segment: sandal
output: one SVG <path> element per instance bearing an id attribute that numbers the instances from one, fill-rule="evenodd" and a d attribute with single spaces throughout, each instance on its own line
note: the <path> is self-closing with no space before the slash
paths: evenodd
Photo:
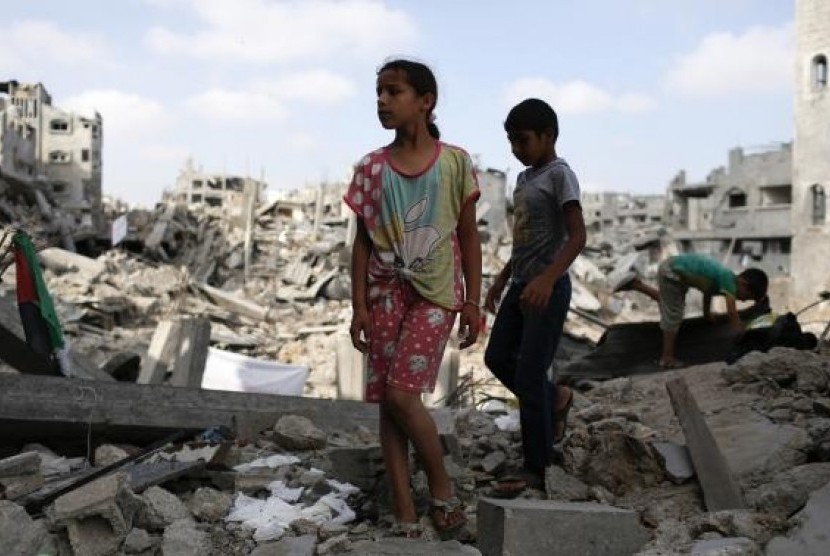
<path id="1" fill-rule="evenodd" d="M 554 437 L 553 439 L 555 444 L 559 444 L 564 440 L 567 427 L 568 416 L 574 401 L 574 392 L 572 388 L 569 388 L 570 396 L 566 405 L 561 409 L 556 411 L 554 415 Z M 556 433 L 561 425 L 561 432 L 558 434 Z"/>
<path id="2" fill-rule="evenodd" d="M 491 496 L 495 498 L 503 498 L 510 499 L 515 498 L 528 489 L 545 490 L 545 483 L 544 478 L 539 474 L 528 471 L 524 471 L 518 474 L 506 476 L 495 482 L 491 490 Z"/>
<path id="3" fill-rule="evenodd" d="M 420 539 L 424 534 L 424 528 L 420 522 L 403 522 L 395 521 L 390 529 L 390 536 L 408 539 Z"/>
<path id="4" fill-rule="evenodd" d="M 430 515 L 433 525 L 441 540 L 446 540 L 451 537 L 466 525 L 467 521 L 467 517 L 464 511 L 464 504 L 456 497 L 454 496 L 446 500 L 442 500 L 433 498 L 430 503 Z M 449 518 L 454 515 L 461 516 L 454 522 Z"/>

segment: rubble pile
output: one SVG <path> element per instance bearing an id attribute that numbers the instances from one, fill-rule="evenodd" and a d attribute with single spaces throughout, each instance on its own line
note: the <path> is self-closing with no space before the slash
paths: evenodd
<path id="1" fill-rule="evenodd" d="M 38 553 L 83 554 L 267 554 L 274 553 L 323 554 L 349 552 L 364 554 L 407 553 L 475 554 L 474 546 L 486 554 L 481 527 L 489 528 L 493 513 L 477 514 L 498 501 L 488 498 L 493 481 L 516 469 L 521 460 L 518 424 L 514 409 L 492 403 L 488 410 L 440 410 L 447 465 L 471 520 L 455 541 L 440 542 L 424 516 L 425 537 L 418 540 L 389 538 L 392 523 L 377 433 L 364 426 L 324 431 L 304 417 L 286 415 L 251 442 L 187 443 L 182 447 L 170 446 L 148 462 L 191 460 L 196 452 L 206 465 L 150 486 L 131 470 L 116 472 L 62 495 L 33 518 L 24 511 L 25 494 L 70 475 L 79 466 L 78 458 L 63 459 L 41 446 L 28 446 L 0 463 L 0 484 L 7 500 L 0 502 L 0 539 L 14 539 L 20 555 L 31 547 L 41 547 Z M 529 490 L 510 506 L 513 513 L 570 512 L 589 525 L 598 511 L 634 511 L 639 518 L 626 526 L 631 539 L 640 539 L 639 556 L 682 554 L 758 554 L 798 548 L 794 553 L 820 553 L 826 541 L 811 535 L 812 519 L 828 510 L 825 492 L 830 481 L 830 357 L 778 348 L 767 354 L 750 354 L 734 365 L 713 364 L 664 373 L 580 385 L 568 436 L 560 448 L 561 464 L 549 469 L 545 492 Z M 748 502 L 745 507 L 709 512 L 664 385 L 679 375 L 687 380 Z M 414 463 L 413 488 L 421 515 L 427 514 L 429 495 L 425 473 Z M 138 452 L 138 446 L 98 446 L 92 463 L 101 466 L 121 455 Z M 591 535 L 604 536 L 602 526 L 594 523 Z"/>

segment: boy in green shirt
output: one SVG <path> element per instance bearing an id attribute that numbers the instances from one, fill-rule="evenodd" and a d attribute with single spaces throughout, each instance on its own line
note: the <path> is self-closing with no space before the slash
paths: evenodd
<path id="1" fill-rule="evenodd" d="M 715 260 L 699 254 L 690 253 L 671 257 L 661 264 L 658 271 L 658 287 L 651 286 L 632 274 L 615 287 L 614 291 L 634 290 L 645 294 L 659 302 L 661 316 L 660 327 L 663 332 L 663 344 L 660 365 L 663 369 L 676 368 L 683 365 L 675 358 L 675 347 L 678 330 L 682 321 L 685 307 L 685 297 L 689 288 L 700 290 L 704 295 L 704 318 L 716 323 L 720 315 L 714 315 L 710 313 L 712 297 L 722 294 L 725 298 L 728 318 L 736 333 L 744 330 L 736 306 L 736 300 L 748 300 L 761 301 L 767 296 L 768 278 L 762 269 L 750 268 L 736 275 L 729 269 Z"/>

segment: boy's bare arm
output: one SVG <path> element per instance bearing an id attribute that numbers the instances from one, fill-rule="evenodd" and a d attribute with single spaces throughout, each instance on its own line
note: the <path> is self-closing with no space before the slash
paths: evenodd
<path id="1" fill-rule="evenodd" d="M 465 286 L 465 301 L 470 301 L 462 306 L 459 327 L 459 331 L 462 338 L 460 348 L 463 349 L 473 344 L 477 339 L 480 321 L 481 275 L 482 258 L 480 237 L 478 233 L 476 217 L 475 203 L 470 202 L 462 209 L 457 228 L 457 232 L 461 254 Z"/>
<path id="2" fill-rule="evenodd" d="M 496 277 L 493 283 L 488 289 L 485 299 L 484 308 L 491 313 L 496 313 L 496 305 L 501 298 L 505 287 L 512 276 L 512 265 L 509 261 L 502 269 Z"/>
<path id="3" fill-rule="evenodd" d="M 576 258 L 580 254 L 586 243 L 586 231 L 581 206 L 576 200 L 565 204 L 563 208 L 566 229 L 568 233 L 568 238 L 556 255 L 553 261 L 542 274 L 530 282 L 524 289 L 521 296 L 521 302 L 529 307 L 540 311 L 546 308 L 554 286 L 557 280 L 562 277 Z"/>
<path id="4" fill-rule="evenodd" d="M 735 298 L 731 296 L 725 296 L 726 301 L 727 313 L 731 325 L 733 329 L 737 332 L 741 332 L 744 328 L 738 312 Z"/>

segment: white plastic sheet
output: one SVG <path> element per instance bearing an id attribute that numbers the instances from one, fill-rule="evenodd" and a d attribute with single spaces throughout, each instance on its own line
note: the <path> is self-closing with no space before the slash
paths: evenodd
<path id="1" fill-rule="evenodd" d="M 308 367 L 292 365 L 257 359 L 213 348 L 209 348 L 205 369 L 201 385 L 203 389 L 298 396 L 303 396 L 304 386 L 309 373 Z"/>

